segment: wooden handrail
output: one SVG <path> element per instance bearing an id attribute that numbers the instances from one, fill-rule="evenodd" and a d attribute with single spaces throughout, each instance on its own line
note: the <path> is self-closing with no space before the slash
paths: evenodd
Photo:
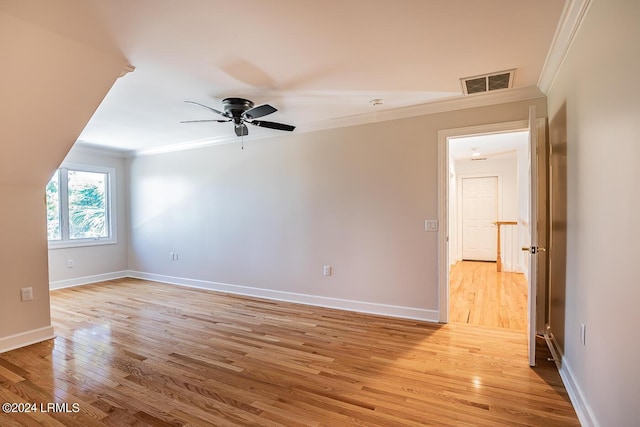
<path id="1" fill-rule="evenodd" d="M 501 251 L 501 237 L 500 226 L 505 225 L 517 225 L 517 221 L 495 221 L 494 223 L 497 227 L 497 272 L 502 272 Z"/>

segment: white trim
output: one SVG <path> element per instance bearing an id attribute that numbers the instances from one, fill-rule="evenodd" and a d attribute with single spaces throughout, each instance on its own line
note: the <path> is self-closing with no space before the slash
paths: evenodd
<path id="1" fill-rule="evenodd" d="M 69 153 L 76 153 L 90 155 L 96 155 L 117 158 L 126 158 L 126 150 L 92 144 L 86 141 L 78 140 L 72 147 Z M 65 163 L 66 159 L 62 162 Z"/>
<path id="2" fill-rule="evenodd" d="M 543 93 L 547 94 L 552 86 L 559 71 L 566 57 L 570 47 L 578 31 L 591 4 L 591 0 L 567 0 L 559 21 L 558 25 L 539 78 L 537 85 Z"/>
<path id="3" fill-rule="evenodd" d="M 439 314 L 434 310 L 367 302 L 281 291 L 231 284 L 178 277 L 128 270 L 116 272 L 65 280 L 50 282 L 50 290 L 61 289 L 128 277 L 182 286 L 267 299 L 352 311 L 429 322 L 438 322 Z"/>
<path id="4" fill-rule="evenodd" d="M 48 326 L 24 332 L 6 337 L 0 338 L 0 353 L 2 353 L 51 339 L 55 338 L 54 328 L 50 325 Z"/>
<path id="5" fill-rule="evenodd" d="M 363 114 L 320 121 L 297 127 L 295 133 L 302 133 L 387 121 L 464 109 L 495 105 L 545 97 L 543 93 L 535 86 L 500 90 L 489 92 L 446 98 L 418 105 L 395 108 Z M 237 143 L 238 139 L 234 134 L 230 136 L 220 136 L 213 138 L 195 140 L 130 151 L 123 153 L 128 157 L 133 157 L 160 154 L 229 143 Z M 262 136 L 251 136 L 245 137 L 245 142 L 250 140 L 282 137 L 282 135 L 275 136 L 269 135 Z"/>
<path id="6" fill-rule="evenodd" d="M 448 158 L 449 148 L 449 139 L 456 137 L 510 132 L 528 130 L 528 120 L 515 121 L 482 125 L 460 128 L 446 129 L 438 131 L 438 219 L 440 226 L 438 249 L 438 266 L 439 322 L 446 324 L 449 320 L 449 231 L 447 202 L 449 198 L 448 189 L 449 175 L 450 171 Z"/>
<path id="7" fill-rule="evenodd" d="M 530 87 L 500 90 L 484 93 L 480 93 L 443 99 L 423 104 L 386 110 L 382 111 L 320 122 L 307 126 L 304 130 L 316 130 L 330 128 L 334 128 L 379 122 L 433 114 L 464 109 L 473 108 L 539 98 L 545 96 L 535 85 Z"/>
<path id="8" fill-rule="evenodd" d="M 450 172 L 448 156 L 449 150 L 449 131 L 442 130 L 438 132 L 438 220 L 440 225 L 438 239 L 438 300 L 439 322 L 444 323 L 449 323 L 449 273 L 450 269 L 449 252 L 449 228 L 448 210 L 449 190 Z"/>
<path id="9" fill-rule="evenodd" d="M 49 289 L 52 290 L 67 288 L 95 283 L 105 281 L 129 277 L 129 271 L 118 271 L 120 272 L 115 272 L 81 277 L 70 279 L 55 281 L 49 283 Z"/>
<path id="10" fill-rule="evenodd" d="M 296 303 L 386 316 L 432 322 L 438 322 L 438 312 L 434 310 L 367 302 L 281 291 L 231 284 L 178 277 L 128 270 L 116 272 L 65 280 L 50 282 L 50 290 L 53 290 L 86 285 L 99 282 L 130 277 L 145 280 L 214 291 Z"/>
<path id="11" fill-rule="evenodd" d="M 149 148 L 144 148 L 127 152 L 127 155 L 131 157 L 135 157 L 177 152 L 217 145 L 236 143 L 238 142 L 238 138 L 234 133 L 232 137 L 227 135 L 201 139 L 186 141 L 158 146 L 154 146 Z M 248 135 L 244 137 L 244 143 L 267 138 L 274 138 L 275 136 L 269 134 L 265 135 Z"/>
<path id="12" fill-rule="evenodd" d="M 61 166 L 56 170 L 59 178 L 59 194 L 61 230 L 61 240 L 48 240 L 48 249 L 51 250 L 78 247 L 117 244 L 117 211 L 116 200 L 117 196 L 116 183 L 116 168 L 112 167 L 95 165 L 83 163 L 67 162 L 63 162 Z M 68 208 L 65 207 L 68 199 L 68 188 L 66 182 L 62 182 L 70 170 L 77 171 L 102 174 L 106 175 L 106 185 L 105 192 L 107 212 L 106 211 L 108 230 L 108 236 L 97 238 L 70 239 L 68 230 L 69 214 Z M 63 168 L 65 173 L 60 173 Z M 66 225 L 63 225 L 66 219 Z"/>
<path id="13" fill-rule="evenodd" d="M 547 333 L 544 337 L 550 350 L 558 370 L 561 378 L 580 423 L 584 427 L 598 427 L 600 426 L 580 387 L 576 381 L 571 369 L 555 339 L 552 333 Z"/>
<path id="14" fill-rule="evenodd" d="M 129 277 L 189 287 L 274 300 L 357 312 L 430 322 L 438 322 L 438 312 L 434 310 L 350 300 L 312 295 L 252 287 L 193 279 L 134 271 L 128 271 Z"/>

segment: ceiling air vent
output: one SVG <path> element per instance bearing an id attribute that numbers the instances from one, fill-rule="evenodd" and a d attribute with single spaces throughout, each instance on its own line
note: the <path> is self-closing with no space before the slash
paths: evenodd
<path id="1" fill-rule="evenodd" d="M 461 81 L 464 95 L 467 95 L 477 93 L 487 92 L 495 90 L 511 88 L 513 84 L 513 80 L 515 72 L 515 69 L 510 70 L 483 75 L 462 78 Z"/>

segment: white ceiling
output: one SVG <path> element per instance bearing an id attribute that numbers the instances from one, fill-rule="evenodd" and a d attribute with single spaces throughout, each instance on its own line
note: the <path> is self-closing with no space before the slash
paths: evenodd
<path id="1" fill-rule="evenodd" d="M 231 123 L 180 124 L 181 120 L 215 118 L 208 110 L 182 102 L 188 99 L 221 110 L 220 101 L 226 97 L 245 97 L 259 104 L 268 103 L 280 110 L 263 119 L 297 125 L 296 132 L 329 126 L 347 118 L 462 96 L 460 78 L 515 68 L 514 89 L 535 86 L 539 79 L 564 6 L 565 0 L 514 1 L 510 0 L 246 0 L 241 1 L 197 0 L 84 0 L 83 10 L 115 43 L 135 70 L 117 81 L 78 139 L 83 142 L 127 150 L 146 150 L 178 144 L 236 139 Z M 281 135 L 280 131 L 250 127 L 250 138 Z M 384 98 L 384 106 L 374 107 L 369 102 L 375 98 Z"/>
<path id="2" fill-rule="evenodd" d="M 498 133 L 455 138 L 450 139 L 449 150 L 450 157 L 454 160 L 468 160 L 474 158 L 473 153 L 477 152 L 480 158 L 491 158 L 511 156 L 515 157 L 517 153 L 518 148 L 528 148 L 528 131 L 518 131 L 514 132 Z"/>

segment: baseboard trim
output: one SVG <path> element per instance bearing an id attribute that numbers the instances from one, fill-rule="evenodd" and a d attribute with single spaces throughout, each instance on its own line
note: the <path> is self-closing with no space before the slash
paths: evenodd
<path id="1" fill-rule="evenodd" d="M 565 359 L 562 351 L 558 345 L 553 334 L 549 332 L 545 335 L 545 339 L 558 369 L 559 373 L 582 427 L 600 427 L 593 412 L 588 404 L 582 391 L 575 379 L 568 363 Z"/>
<path id="2" fill-rule="evenodd" d="M 64 280 L 49 282 L 49 289 L 51 290 L 60 289 L 84 285 L 99 282 L 110 280 L 119 279 L 123 278 L 128 277 L 128 271 L 120 271 L 116 272 L 87 276 Z"/>
<path id="3" fill-rule="evenodd" d="M 51 326 L 44 327 L 24 332 L 6 337 L 0 338 L 0 353 L 2 353 L 51 339 L 55 338 L 54 328 Z"/>
<path id="4" fill-rule="evenodd" d="M 437 323 L 439 318 L 439 312 L 435 310 L 358 301 L 304 294 L 244 286 L 170 276 L 134 271 L 128 271 L 128 277 L 149 280 L 170 284 L 208 290 L 294 303 L 365 313 L 414 320 Z"/>

